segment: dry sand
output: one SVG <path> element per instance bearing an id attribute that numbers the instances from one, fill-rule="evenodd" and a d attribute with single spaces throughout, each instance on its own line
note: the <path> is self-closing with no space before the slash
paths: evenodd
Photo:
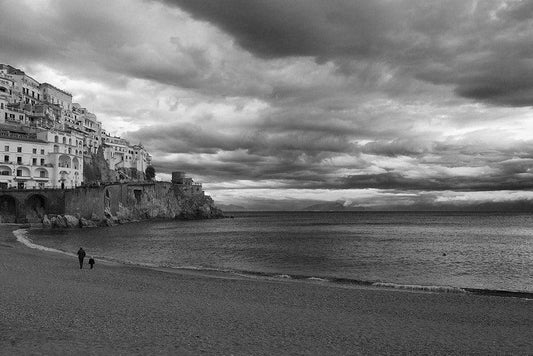
<path id="1" fill-rule="evenodd" d="M 344 288 L 313 283 L 242 278 L 223 278 L 219 275 L 207 275 L 182 272 L 170 273 L 147 268 L 97 263 L 94 270 L 86 269 L 80 270 L 76 258 L 30 249 L 16 242 L 9 229 L 2 227 L 0 233 L 0 354 L 12 355 L 45 354 L 129 355 L 133 354 L 210 355 L 283 355 L 470 354 L 533 354 L 533 301 L 513 298 L 361 288 Z"/>

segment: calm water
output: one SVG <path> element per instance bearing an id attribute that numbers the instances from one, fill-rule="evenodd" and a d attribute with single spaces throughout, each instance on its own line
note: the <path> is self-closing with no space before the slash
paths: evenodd
<path id="1" fill-rule="evenodd" d="M 450 213 L 423 213 L 291 212 L 287 213 L 235 213 L 235 218 L 201 221 L 183 221 L 145 222 L 106 228 L 60 231 L 33 231 L 30 236 L 35 243 L 75 253 L 81 245 L 89 254 L 98 257 L 138 264 L 167 267 L 209 269 L 277 275 L 333 279 L 344 278 L 357 281 L 386 282 L 411 285 L 444 286 L 533 292 L 533 215 L 524 214 Z"/>

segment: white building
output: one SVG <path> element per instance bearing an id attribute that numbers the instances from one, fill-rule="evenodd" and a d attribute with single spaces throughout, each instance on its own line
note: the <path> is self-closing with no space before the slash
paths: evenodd
<path id="1" fill-rule="evenodd" d="M 73 103 L 71 94 L 48 83 L 41 83 L 29 76 L 23 71 L 6 64 L 0 64 L 0 150 L 4 149 L 4 157 L 0 161 L 0 189 L 13 188 L 72 188 L 83 184 L 83 159 L 97 153 L 100 147 L 104 147 L 104 157 L 112 170 L 119 171 L 122 179 L 139 179 L 140 175 L 134 176 L 132 170 L 143 173 L 151 163 L 151 156 L 142 145 L 131 145 L 124 139 L 107 135 L 102 129 L 102 125 L 95 115 L 77 103 Z M 131 178 L 126 170 L 131 170 Z"/>
<path id="2" fill-rule="evenodd" d="M 146 169 L 151 163 L 151 156 L 144 148 L 141 144 L 131 146 L 128 141 L 119 137 L 111 136 L 105 133 L 102 136 L 105 149 L 104 150 L 104 157 L 109 163 L 110 169 L 114 170 L 127 169 L 134 169 L 139 172 L 144 173 Z"/>
<path id="3" fill-rule="evenodd" d="M 0 128 L 0 152 L 2 152 L 0 163 L 0 189 L 17 188 L 17 189 L 54 187 L 51 177 L 53 172 L 53 168 L 49 163 L 48 153 L 50 148 L 48 143 L 38 139 L 36 134 L 31 134 L 21 130 L 7 128 L 4 126 Z"/>
<path id="4" fill-rule="evenodd" d="M 83 181 L 83 158 L 82 149 L 75 146 L 83 141 L 83 137 L 70 133 L 43 131 L 34 133 L 23 127 L 7 125 L 0 125 L 0 150 L 3 154 L 0 160 L 0 189 L 15 188 L 19 189 L 44 188 L 73 188 L 80 185 Z"/>
<path id="5" fill-rule="evenodd" d="M 83 148 L 82 150 L 83 136 L 79 134 L 61 131 L 47 130 L 37 133 L 38 138 L 48 143 L 48 163 L 52 165 L 53 169 L 51 179 L 52 177 L 52 187 L 71 188 L 81 185 L 83 181 Z"/>

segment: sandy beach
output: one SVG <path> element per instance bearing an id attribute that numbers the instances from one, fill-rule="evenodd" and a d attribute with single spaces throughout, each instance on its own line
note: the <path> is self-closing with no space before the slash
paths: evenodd
<path id="1" fill-rule="evenodd" d="M 323 285 L 318 283 L 255 279 L 175 271 L 171 273 L 147 268 L 97 262 L 95 269 L 79 269 L 77 259 L 56 253 L 31 249 L 18 243 L 10 231 L 17 227 L 3 226 L 0 230 L 0 354 L 12 355 L 33 354 L 57 355 L 78 353 L 92 355 L 170 354 L 175 355 L 339 355 L 411 354 L 531 354 L 533 350 L 533 301 L 525 299 L 457 294 L 418 292 L 358 287 L 350 288 Z"/>

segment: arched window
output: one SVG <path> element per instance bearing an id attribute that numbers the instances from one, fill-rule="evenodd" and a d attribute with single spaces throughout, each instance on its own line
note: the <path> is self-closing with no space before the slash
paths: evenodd
<path id="1" fill-rule="evenodd" d="M 62 138 L 63 144 L 66 144 L 66 137 L 64 137 Z"/>

